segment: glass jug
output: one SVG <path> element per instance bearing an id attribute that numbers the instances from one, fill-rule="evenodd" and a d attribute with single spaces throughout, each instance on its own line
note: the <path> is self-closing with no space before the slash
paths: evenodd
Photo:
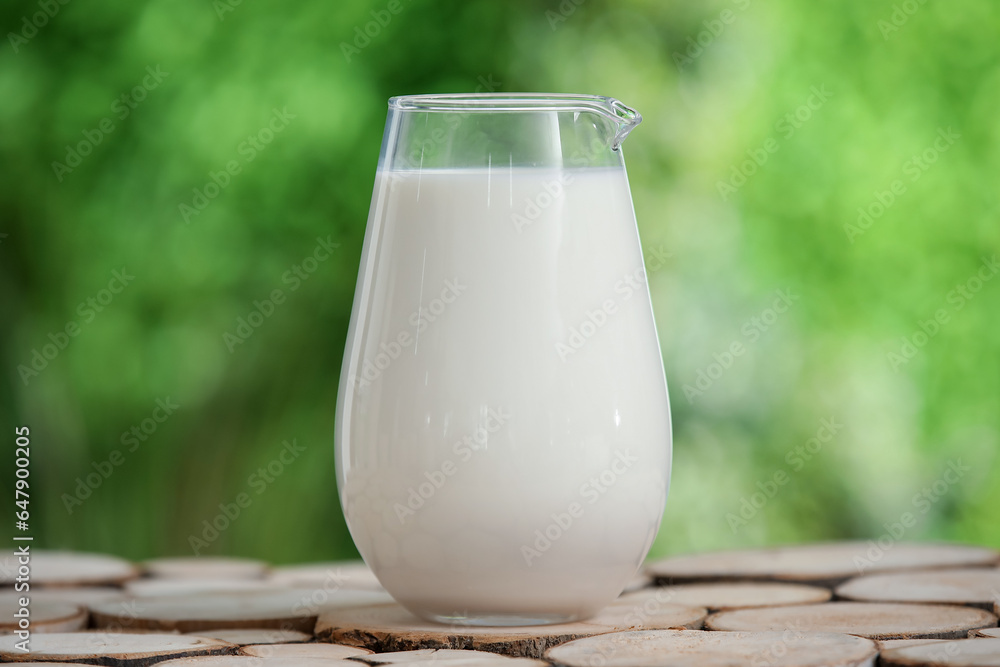
<path id="1" fill-rule="evenodd" d="M 336 432 L 337 482 L 348 526 L 360 553 L 392 596 L 416 615 L 439 622 L 486 625 L 521 625 L 562 622 L 589 617 L 616 598 L 643 562 L 660 524 L 669 483 L 671 431 L 667 390 L 620 143 L 642 118 L 616 99 L 580 95 L 411 95 L 390 99 L 340 382 Z"/>

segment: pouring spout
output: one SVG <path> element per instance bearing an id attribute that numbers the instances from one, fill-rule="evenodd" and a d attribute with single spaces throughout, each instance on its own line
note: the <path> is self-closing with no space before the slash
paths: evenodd
<path id="1" fill-rule="evenodd" d="M 618 151 L 629 133 L 642 122 L 642 117 L 639 112 L 616 99 L 610 99 L 609 104 L 611 113 L 618 127 L 616 132 L 612 139 L 611 148 L 614 151 Z"/>

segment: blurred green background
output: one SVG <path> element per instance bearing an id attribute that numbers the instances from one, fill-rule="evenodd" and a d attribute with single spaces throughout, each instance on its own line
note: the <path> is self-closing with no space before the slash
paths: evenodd
<path id="1" fill-rule="evenodd" d="M 5 372 L 0 401 L 8 453 L 0 462 L 4 497 L 12 497 L 14 425 L 32 428 L 32 530 L 39 545 L 114 552 L 133 558 L 192 553 L 191 535 L 203 540 L 199 553 L 247 555 L 283 562 L 354 556 L 335 493 L 333 445 L 334 409 L 342 354 L 388 97 L 396 94 L 485 90 L 595 93 L 619 97 L 645 116 L 625 149 L 671 395 L 676 437 L 672 489 L 654 555 L 712 548 L 884 535 L 909 514 L 904 539 L 946 538 L 1000 545 L 1000 471 L 996 457 L 1000 424 L 1000 285 L 992 259 L 1000 249 L 1000 122 L 1000 4 L 983 0 L 881 2 L 589 0 L 253 2 L 176 0 L 145 2 L 5 2 L 0 53 L 0 346 Z M 288 297 L 243 343 L 223 338 L 277 287 Z M 204 528 L 243 492 L 253 501 L 215 537 Z M 305 266 L 320 237 L 338 245 L 329 260 Z M 285 440 L 305 449 L 276 466 Z M 221 175 L 232 160 L 240 173 Z"/>

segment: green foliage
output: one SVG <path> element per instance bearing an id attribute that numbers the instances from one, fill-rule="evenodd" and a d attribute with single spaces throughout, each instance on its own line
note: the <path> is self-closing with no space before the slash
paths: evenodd
<path id="1" fill-rule="evenodd" d="M 135 558 L 190 552 L 189 539 L 244 492 L 254 501 L 202 552 L 253 555 L 276 561 L 337 558 L 355 554 L 337 503 L 332 445 L 337 382 L 388 96 L 399 94 L 483 90 L 597 93 L 621 98 L 646 118 L 624 145 L 643 244 L 671 254 L 650 279 L 675 418 L 675 467 L 667 514 L 654 553 L 826 538 L 877 536 L 907 511 L 919 519 L 905 538 L 950 538 L 999 544 L 1000 467 L 994 464 L 1000 426 L 1000 280 L 986 280 L 973 295 L 976 273 L 1000 246 L 996 175 L 1000 166 L 996 110 L 1000 105 L 1000 7 L 992 3 L 732 1 L 672 3 L 643 0 L 412 2 L 358 1 L 263 4 L 231 0 L 68 3 L 47 19 L 38 1 L 7 3 L 0 12 L 7 39 L 0 53 L 0 297 L 3 303 L 1 413 L 6 427 L 28 423 L 33 433 L 32 499 L 36 539 L 46 546 L 113 551 Z M 80 329 L 35 378 L 17 371 L 73 321 Z M 243 343 L 222 338 L 277 290 L 284 298 Z M 66 508 L 66 498 L 118 450 L 124 458 L 82 504 Z M 701 394 L 686 391 L 723 356 L 735 341 L 745 348 Z M 266 468 L 292 439 L 307 449 L 268 483 Z M 340 244 L 312 273 L 296 272 L 322 241 Z M 958 459 L 970 470 L 938 495 L 932 485 Z M 790 290 L 798 299 L 767 325 L 776 290 Z M 788 477 L 764 503 L 754 495 L 782 470 Z M 842 425 L 828 442 L 810 441 L 829 418 Z M 157 424 L 157 400 L 169 398 L 181 407 Z M 108 283 L 122 269 L 136 278 L 115 294 Z M 926 340 L 919 334 L 940 310 L 947 317 Z M 9 455 L 0 462 L 4 489 L 14 477 Z M 364 45 L 365 24 L 391 16 Z M 29 39 L 23 27 L 37 14 L 46 20 Z M 949 129 L 960 136 L 942 150 L 934 141 Z M 906 340 L 916 337 L 914 358 L 900 360 Z M 935 159 L 923 169 L 912 160 L 926 153 Z M 795 448 L 815 449 L 805 461 Z"/>

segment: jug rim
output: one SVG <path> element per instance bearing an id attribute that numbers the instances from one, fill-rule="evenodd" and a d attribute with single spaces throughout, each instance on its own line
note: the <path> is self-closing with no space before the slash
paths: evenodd
<path id="1" fill-rule="evenodd" d="M 448 93 L 444 94 L 422 94 L 390 97 L 388 104 L 391 111 L 446 113 L 512 113 L 535 112 L 588 112 L 595 113 L 615 123 L 617 128 L 611 140 L 610 147 L 617 152 L 626 136 L 643 120 L 639 112 L 613 97 L 585 94 L 549 93 Z"/>
<path id="2" fill-rule="evenodd" d="M 503 112 L 508 111 L 557 111 L 590 110 L 609 113 L 619 120 L 633 120 L 639 113 L 613 97 L 585 94 L 545 93 L 447 93 L 445 94 L 422 94 L 395 96 L 389 99 L 389 108 L 404 110 L 437 111 Z"/>

